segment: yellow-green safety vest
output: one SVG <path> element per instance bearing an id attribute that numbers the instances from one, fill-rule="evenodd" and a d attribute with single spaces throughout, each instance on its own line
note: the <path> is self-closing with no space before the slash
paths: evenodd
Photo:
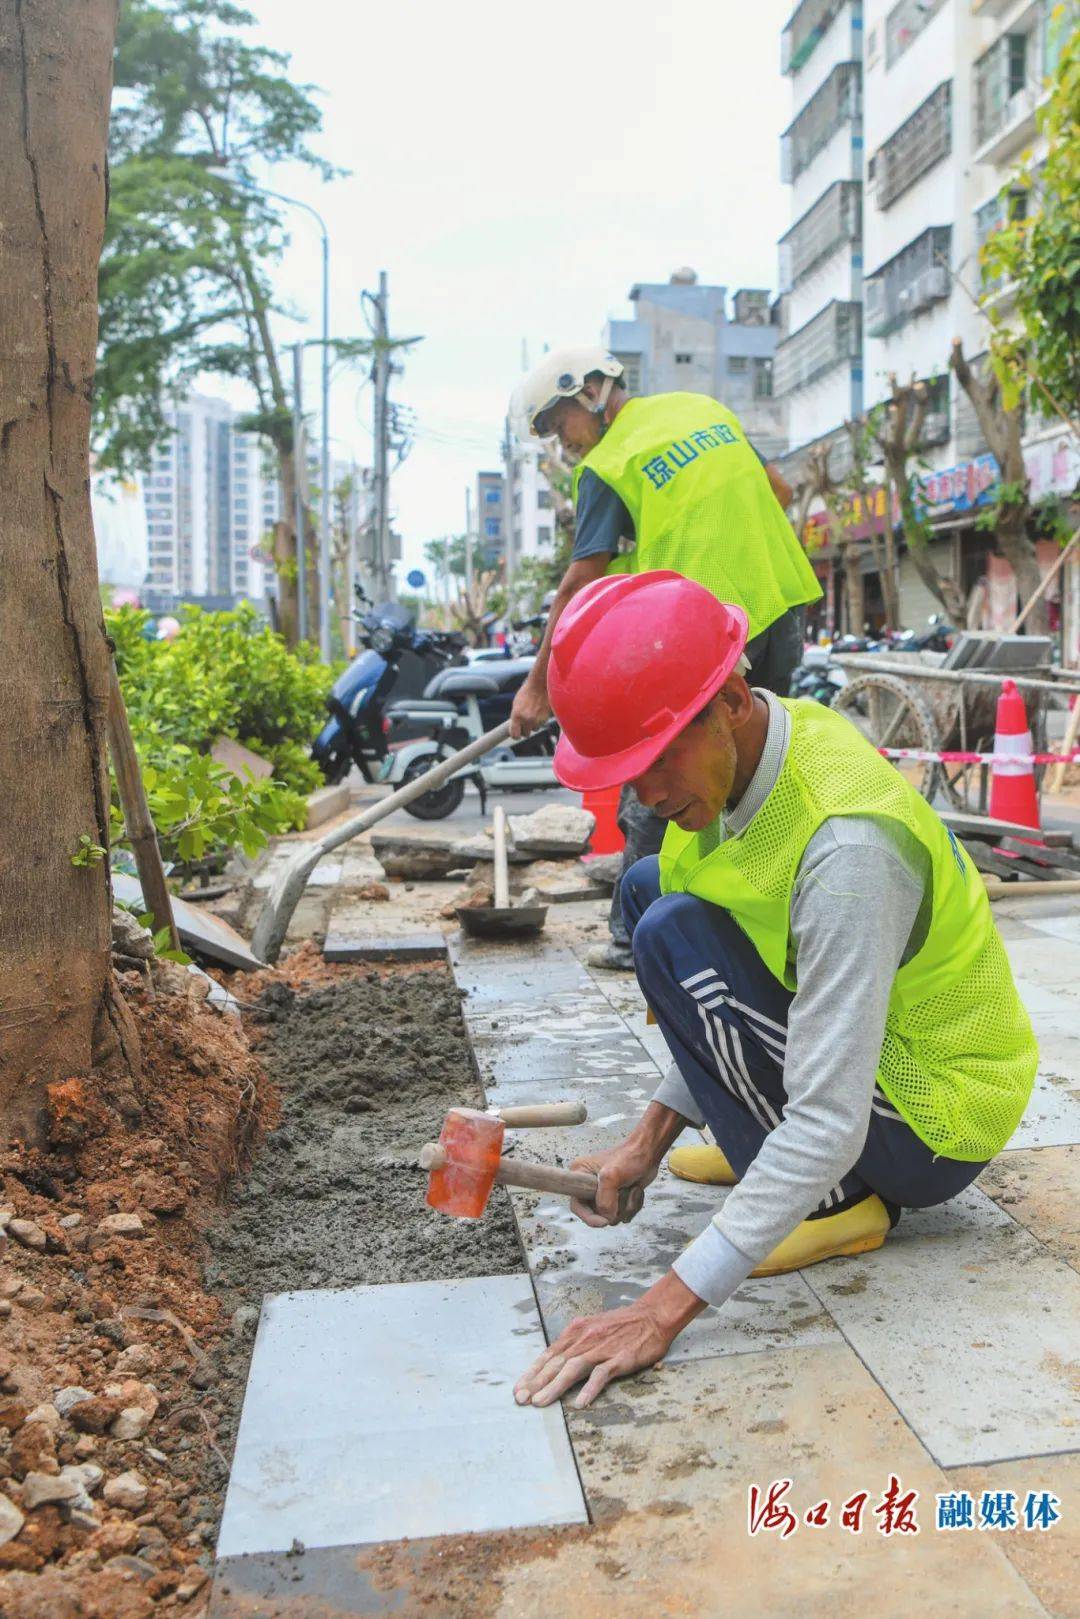
<path id="1" fill-rule="evenodd" d="M 697 834 L 668 826 L 660 857 L 661 891 L 690 893 L 730 911 L 776 979 L 795 990 L 790 901 L 806 844 L 825 820 L 838 815 L 870 816 L 901 823 L 928 849 L 932 868 L 932 910 L 926 939 L 912 958 L 898 969 L 891 994 L 877 1078 L 884 1092 L 918 1137 L 938 1155 L 971 1162 L 988 1160 L 1004 1147 L 1023 1114 L 1033 1086 L 1038 1052 L 1030 1021 L 1017 991 L 982 881 L 971 860 L 931 807 L 844 717 L 810 701 L 784 701 L 792 720 L 789 750 L 773 790 L 742 833 L 724 839 L 719 821 Z"/>
<path id="2" fill-rule="evenodd" d="M 613 558 L 608 573 L 670 569 L 699 582 L 721 600 L 741 605 L 747 613 L 751 640 L 791 608 L 818 600 L 823 591 L 735 414 L 705 394 L 673 393 L 628 399 L 598 444 L 583 459 L 574 473 L 573 497 L 586 467 L 619 494 L 633 521 L 637 543 L 633 552 Z"/>

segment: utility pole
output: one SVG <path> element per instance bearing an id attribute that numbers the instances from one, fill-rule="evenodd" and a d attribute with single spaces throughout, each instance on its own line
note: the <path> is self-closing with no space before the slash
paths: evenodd
<path id="1" fill-rule="evenodd" d="M 388 458 L 389 418 L 388 407 L 388 393 L 390 374 L 390 356 L 388 344 L 388 296 L 386 271 L 380 271 L 378 297 L 373 301 L 375 310 L 374 427 L 375 476 L 374 483 L 374 571 L 383 595 L 389 591 Z"/>
<path id="2" fill-rule="evenodd" d="M 322 267 L 321 442 L 321 514 L 319 552 L 320 591 L 319 596 L 319 631 L 320 655 L 324 663 L 330 662 L 330 609 L 331 587 L 330 542 L 331 510 L 329 430 L 330 356 L 329 321 L 329 238 L 324 224 L 322 230 Z"/>
<path id="3" fill-rule="evenodd" d="M 299 342 L 292 345 L 293 355 L 293 431 L 295 543 L 297 574 L 297 642 L 307 639 L 306 564 L 305 530 L 306 520 L 304 493 L 306 482 L 306 449 L 304 441 L 302 402 L 302 367 L 303 345 Z"/>

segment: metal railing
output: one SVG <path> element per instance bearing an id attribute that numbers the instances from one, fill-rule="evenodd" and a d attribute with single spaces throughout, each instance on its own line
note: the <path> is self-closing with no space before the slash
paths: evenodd
<path id="1" fill-rule="evenodd" d="M 868 336 L 881 338 L 888 335 L 914 316 L 950 296 L 951 226 L 928 228 L 864 281 L 865 330 Z"/>
<path id="2" fill-rule="evenodd" d="M 886 209 L 926 172 L 951 151 L 951 80 L 940 84 L 879 149 L 873 160 L 875 198 L 879 208 Z"/>
<path id="3" fill-rule="evenodd" d="M 776 348 L 773 370 L 774 395 L 782 396 L 806 386 L 841 363 L 859 358 L 861 350 L 861 307 L 860 303 L 835 300 Z"/>
<path id="4" fill-rule="evenodd" d="M 846 5 L 853 4 L 861 16 L 861 5 L 858 0 L 801 0 L 781 34 L 781 71 L 785 74 L 794 74 L 807 62 L 837 16 Z"/>
<path id="5" fill-rule="evenodd" d="M 898 0 L 886 17 L 886 67 L 891 68 L 910 46 L 944 4 L 944 0 Z"/>
<path id="6" fill-rule="evenodd" d="M 861 233 L 861 202 L 862 188 L 860 182 L 840 180 L 829 187 L 818 200 L 785 234 L 779 241 L 779 284 L 782 292 L 798 285 L 808 273 L 845 243 L 858 240 Z"/>
<path id="7" fill-rule="evenodd" d="M 781 176 L 784 183 L 791 183 L 807 169 L 817 155 L 845 123 L 858 123 L 861 119 L 861 68 L 857 61 L 848 61 L 837 64 L 816 93 L 805 106 L 781 137 Z"/>

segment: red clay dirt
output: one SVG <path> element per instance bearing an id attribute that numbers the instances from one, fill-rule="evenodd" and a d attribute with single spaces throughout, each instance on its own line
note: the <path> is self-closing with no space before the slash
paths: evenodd
<path id="1" fill-rule="evenodd" d="M 138 1025 L 143 1057 L 142 1077 L 112 1093 L 97 1079 L 75 1076 L 50 1088 L 47 1146 L 33 1149 L 13 1143 L 0 1150 L 0 1210 L 29 1224 L 0 1245 L 0 1508 L 25 1513 L 22 1529 L 0 1546 L 0 1612 L 8 1619 L 144 1619 L 157 1612 L 195 1617 L 210 1593 L 206 1576 L 227 1468 L 213 1448 L 220 1413 L 215 1356 L 230 1326 L 219 1303 L 201 1287 L 204 1226 L 219 1207 L 225 1187 L 276 1115 L 275 1096 L 238 1020 L 223 1017 L 189 995 L 190 974 L 160 973 L 157 993 L 134 973 L 119 981 Z M 87 1511 L 68 1516 L 61 1505 L 25 1506 L 22 1481 L 28 1472 L 54 1478 L 63 1466 L 85 1460 L 104 1470 Z M 55 1391 L 74 1387 L 92 1396 L 57 1418 Z M 132 1471 L 146 1488 L 118 1501 L 110 1484 Z M 100 1228 L 114 1215 L 135 1215 L 134 1235 Z M 144 1435 L 119 1439 L 109 1428 L 143 1423 L 138 1411 L 150 1414 Z M 41 1420 L 26 1420 L 42 1404 Z"/>

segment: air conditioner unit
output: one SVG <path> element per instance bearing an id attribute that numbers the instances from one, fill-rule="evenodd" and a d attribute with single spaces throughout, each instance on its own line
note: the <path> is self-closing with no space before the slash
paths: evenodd
<path id="1" fill-rule="evenodd" d="M 930 303 L 947 298 L 949 294 L 949 273 L 944 265 L 935 265 L 918 276 L 912 284 L 910 291 L 912 295 L 911 308 L 925 308 Z"/>

